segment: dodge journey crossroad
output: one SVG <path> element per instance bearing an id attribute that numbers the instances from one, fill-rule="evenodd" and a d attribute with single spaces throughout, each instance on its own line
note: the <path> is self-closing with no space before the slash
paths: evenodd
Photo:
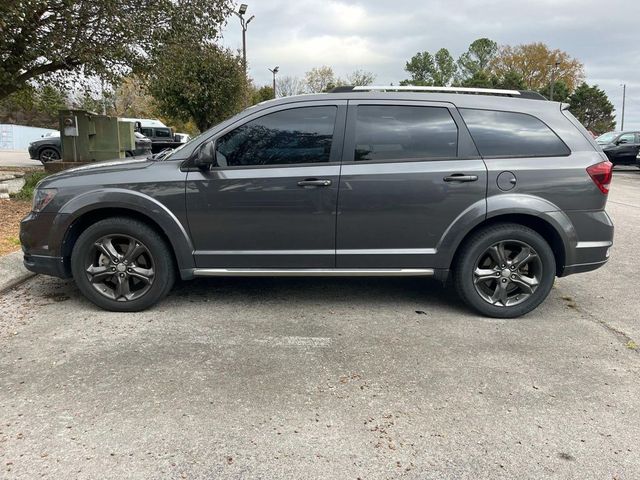
<path id="1" fill-rule="evenodd" d="M 176 279 L 217 276 L 431 276 L 453 286 L 468 306 L 485 315 L 504 318 L 521 316 L 537 307 L 547 296 L 556 277 L 593 270 L 607 262 L 614 228 L 605 208 L 613 167 L 591 136 L 567 110 L 567 106 L 524 91 L 410 87 L 350 87 L 329 93 L 281 98 L 254 106 L 210 129 L 161 160 L 139 160 L 99 163 L 68 170 L 45 178 L 36 188 L 32 211 L 22 222 L 20 235 L 26 268 L 34 272 L 74 279 L 82 293 L 97 306 L 114 311 L 137 311 L 151 306 L 167 295 Z"/>

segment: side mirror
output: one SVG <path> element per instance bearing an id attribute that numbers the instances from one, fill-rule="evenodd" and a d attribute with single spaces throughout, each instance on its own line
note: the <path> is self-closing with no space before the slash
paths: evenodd
<path id="1" fill-rule="evenodd" d="M 615 143 L 618 145 L 625 144 L 629 143 L 627 139 L 620 139 Z"/>
<path id="2" fill-rule="evenodd" d="M 209 141 L 202 144 L 196 153 L 193 164 L 199 168 L 208 168 L 211 166 L 216 166 L 215 142 Z"/>

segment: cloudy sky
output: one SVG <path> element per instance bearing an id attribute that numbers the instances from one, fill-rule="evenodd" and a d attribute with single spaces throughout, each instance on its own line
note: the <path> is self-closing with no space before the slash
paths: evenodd
<path id="1" fill-rule="evenodd" d="M 405 62 L 417 52 L 427 50 L 433 52 L 442 47 L 447 47 L 455 58 L 465 51 L 471 42 L 480 37 L 488 37 L 501 44 L 516 44 L 542 41 L 551 47 L 564 50 L 584 63 L 587 80 L 605 89 L 616 109 L 619 129 L 622 103 L 622 83 L 627 85 L 625 129 L 640 129 L 640 0 L 423 0 L 419 1 L 399 0 L 244 0 L 249 5 L 246 17 L 256 15 L 247 32 L 247 51 L 250 74 L 258 85 L 271 84 L 271 73 L 266 69 L 280 66 L 280 74 L 301 77 L 314 66 L 331 65 L 338 76 L 346 76 L 355 69 L 362 69 L 376 73 L 376 84 L 396 83 L 408 76 L 403 69 Z M 223 31 L 223 44 L 234 49 L 241 49 L 241 30 L 238 18 L 233 16 Z"/>

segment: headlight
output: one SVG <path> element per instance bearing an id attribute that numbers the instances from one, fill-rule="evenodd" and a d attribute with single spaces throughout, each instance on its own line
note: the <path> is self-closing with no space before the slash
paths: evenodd
<path id="1" fill-rule="evenodd" d="M 32 211 L 35 212 L 39 212 L 43 210 L 53 199 L 57 193 L 57 189 L 53 188 L 43 188 L 41 189 L 36 189 L 34 193 Z"/>

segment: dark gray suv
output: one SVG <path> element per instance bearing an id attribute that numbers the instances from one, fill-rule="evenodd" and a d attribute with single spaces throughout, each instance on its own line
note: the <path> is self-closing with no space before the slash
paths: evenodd
<path id="1" fill-rule="evenodd" d="M 433 276 L 445 283 L 449 278 L 466 303 L 481 313 L 495 317 L 515 317 L 531 311 L 546 298 L 556 277 L 597 269 L 608 260 L 614 228 L 605 208 L 612 167 L 598 145 L 562 104 L 546 101 L 526 92 L 433 88 L 357 87 L 333 93 L 282 98 L 254 106 L 207 131 L 160 161 L 111 162 L 76 168 L 45 178 L 36 189 L 33 211 L 22 221 L 20 237 L 28 270 L 60 277 L 73 277 L 82 293 L 103 309 L 135 312 L 153 305 L 169 292 L 177 275 L 184 279 L 215 276 L 317 276 L 340 275 L 379 276 Z"/>

